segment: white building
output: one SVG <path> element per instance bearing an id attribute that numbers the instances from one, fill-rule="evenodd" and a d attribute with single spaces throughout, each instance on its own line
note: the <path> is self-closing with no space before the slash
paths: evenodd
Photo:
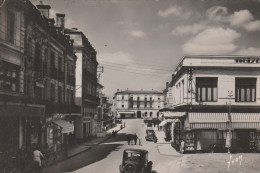
<path id="1" fill-rule="evenodd" d="M 113 107 L 114 105 L 114 110 L 118 118 L 156 118 L 160 115 L 158 111 L 163 108 L 164 100 L 163 94 L 162 92 L 154 91 L 131 91 L 125 90 L 127 91 L 118 91 L 115 93 Z"/>
<path id="2" fill-rule="evenodd" d="M 260 149 L 260 133 L 258 129 L 260 128 L 260 57 L 244 56 L 185 56 L 181 61 L 177 67 L 170 83 L 167 96 L 170 100 L 167 108 L 162 109 L 165 118 L 171 119 L 172 124 L 165 123 L 168 127 L 172 140 L 174 146 L 179 147 L 181 138 L 185 140 L 185 149 L 194 151 L 206 149 L 210 144 L 215 143 L 225 148 L 225 144 L 228 130 L 232 131 L 232 137 L 231 148 L 237 151 L 254 151 Z M 231 129 L 230 126 L 230 118 L 231 120 Z"/>

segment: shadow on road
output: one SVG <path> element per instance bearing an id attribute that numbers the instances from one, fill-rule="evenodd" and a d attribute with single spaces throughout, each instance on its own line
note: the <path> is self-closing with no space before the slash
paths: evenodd
<path id="1" fill-rule="evenodd" d="M 121 133 L 116 135 L 118 136 L 112 137 L 105 142 L 99 145 L 93 146 L 90 150 L 86 150 L 86 151 L 76 156 L 60 162 L 56 164 L 49 167 L 45 168 L 43 172 L 46 173 L 68 172 L 71 172 L 81 168 L 99 161 L 105 159 L 108 155 L 114 151 L 119 151 L 119 149 L 125 144 L 119 143 L 122 142 L 127 141 L 127 138 L 125 133 Z"/>

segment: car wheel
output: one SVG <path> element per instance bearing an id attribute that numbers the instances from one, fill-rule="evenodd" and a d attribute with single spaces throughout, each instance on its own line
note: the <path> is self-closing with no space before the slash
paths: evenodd
<path id="1" fill-rule="evenodd" d="M 136 169 L 136 165 L 131 163 L 129 163 L 125 165 L 124 168 L 124 172 L 127 173 L 135 173 Z"/>

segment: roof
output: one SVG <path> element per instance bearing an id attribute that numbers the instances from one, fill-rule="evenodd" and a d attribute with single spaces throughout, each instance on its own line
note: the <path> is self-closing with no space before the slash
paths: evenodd
<path id="1" fill-rule="evenodd" d="M 164 94 L 162 92 L 156 91 L 131 91 L 128 90 L 124 91 L 119 91 L 114 94 Z"/>
<path id="2" fill-rule="evenodd" d="M 148 151 L 143 149 L 129 148 L 127 149 L 125 149 L 124 152 L 129 151 L 135 151 L 148 153 Z"/>

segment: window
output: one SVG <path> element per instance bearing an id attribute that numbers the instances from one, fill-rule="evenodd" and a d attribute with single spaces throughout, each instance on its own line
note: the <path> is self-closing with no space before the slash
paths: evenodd
<path id="1" fill-rule="evenodd" d="M 55 68 L 55 53 L 53 52 L 51 52 L 51 66 L 50 64 L 51 68 Z"/>
<path id="2" fill-rule="evenodd" d="M 15 33 L 15 14 L 13 12 L 9 11 L 7 13 L 7 41 L 12 42 L 10 43 L 14 43 Z"/>
<path id="3" fill-rule="evenodd" d="M 58 88 L 58 102 L 61 103 L 62 103 L 62 87 L 60 85 Z"/>
<path id="4" fill-rule="evenodd" d="M 124 100 L 124 96 L 122 96 L 122 100 Z"/>
<path id="5" fill-rule="evenodd" d="M 53 84 L 51 84 L 51 101 L 54 102 L 55 102 L 55 85 Z"/>
<path id="6" fill-rule="evenodd" d="M 124 108 L 124 105 L 122 105 L 122 108 Z"/>
<path id="7" fill-rule="evenodd" d="M 130 108 L 133 108 L 133 97 L 130 97 Z"/>
<path id="8" fill-rule="evenodd" d="M 206 102 L 204 101 L 210 102 L 217 101 L 217 82 L 218 78 L 214 77 L 197 77 L 196 80 L 196 101 L 199 102 Z"/>
<path id="9" fill-rule="evenodd" d="M 27 51 L 28 49 L 28 59 L 31 60 L 32 56 L 32 39 L 30 38 L 28 38 Z"/>
<path id="10" fill-rule="evenodd" d="M 35 54 L 34 65 L 35 71 L 41 72 L 42 67 L 41 56 L 41 47 L 39 43 L 36 43 L 35 46 Z"/>
<path id="11" fill-rule="evenodd" d="M 139 99 L 141 98 L 137 97 L 137 108 L 141 107 L 140 106 L 140 104 Z"/>
<path id="12" fill-rule="evenodd" d="M 256 78 L 236 78 L 235 81 L 235 91 L 236 89 L 235 98 L 236 102 L 255 102 L 256 100 Z"/>
<path id="13" fill-rule="evenodd" d="M 0 61 L 0 90 L 10 91 L 17 92 L 19 87 L 19 66 L 3 61 Z"/>
<path id="14" fill-rule="evenodd" d="M 147 98 L 145 97 L 144 107 L 147 108 Z"/>

